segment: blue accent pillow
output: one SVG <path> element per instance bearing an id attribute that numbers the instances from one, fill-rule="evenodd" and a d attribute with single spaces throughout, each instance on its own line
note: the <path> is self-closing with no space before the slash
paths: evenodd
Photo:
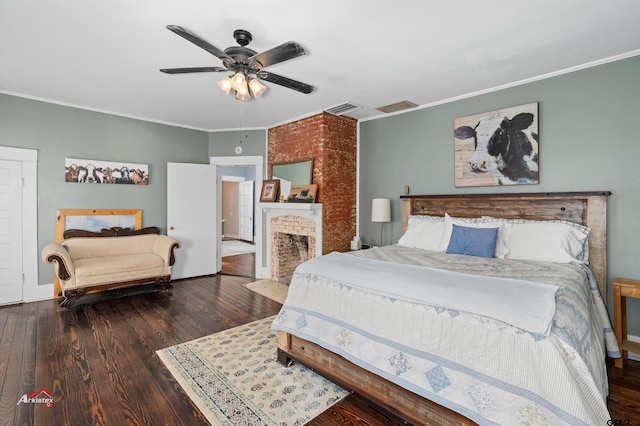
<path id="1" fill-rule="evenodd" d="M 458 254 L 462 254 L 481 257 L 486 257 L 490 258 L 494 257 L 495 250 L 498 233 L 499 228 L 474 228 L 461 226 L 454 224 L 449 244 L 445 253 Z"/>

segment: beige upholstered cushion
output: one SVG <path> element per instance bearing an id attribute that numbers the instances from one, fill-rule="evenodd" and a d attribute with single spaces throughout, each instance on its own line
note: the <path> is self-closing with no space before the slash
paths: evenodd
<path id="1" fill-rule="evenodd" d="M 169 270 L 166 269 L 164 260 L 158 255 L 150 253 L 121 256 L 110 256 L 98 258 L 82 259 L 75 261 L 76 280 L 76 287 L 84 287 L 99 284 L 107 284 L 153 277 L 171 274 Z"/>

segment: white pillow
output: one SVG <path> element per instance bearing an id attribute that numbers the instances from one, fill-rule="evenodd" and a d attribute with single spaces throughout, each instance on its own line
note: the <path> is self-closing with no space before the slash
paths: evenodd
<path id="1" fill-rule="evenodd" d="M 560 263 L 583 262 L 580 258 L 587 235 L 574 227 L 564 223 L 542 222 L 530 222 L 526 223 L 514 223 L 509 242 L 510 251 L 506 258 L 515 259 L 546 261 Z"/>
<path id="2" fill-rule="evenodd" d="M 509 252 L 509 247 L 508 242 L 512 225 L 504 222 L 485 223 L 482 218 L 453 218 L 446 213 L 445 214 L 445 228 L 440 246 L 440 251 L 446 251 L 450 240 L 453 229 L 453 224 L 466 227 L 475 228 L 499 228 L 495 252 L 494 256 L 498 258 L 505 258 Z"/>
<path id="3" fill-rule="evenodd" d="M 538 224 L 533 230 L 526 227 L 519 229 L 515 242 L 518 246 L 518 250 L 514 255 L 518 257 L 507 256 L 507 258 L 513 258 L 533 260 L 544 260 L 559 263 L 565 263 L 576 261 L 588 264 L 589 252 L 589 243 L 588 238 L 591 228 L 577 223 L 563 220 L 531 220 L 496 218 L 488 216 L 483 216 L 483 221 L 489 223 L 509 223 L 515 226 L 530 224 Z M 526 240 L 531 232 L 540 232 L 540 234 L 534 237 L 530 242 Z M 534 249 L 542 238 L 547 239 L 544 245 L 538 249 Z M 578 250 L 574 245 L 581 241 L 581 246 Z"/>
<path id="4" fill-rule="evenodd" d="M 444 230 L 444 218 L 435 216 L 412 216 L 409 217 L 407 229 L 404 235 L 398 240 L 398 245 L 409 247 L 435 251 L 440 251 L 440 244 Z"/>

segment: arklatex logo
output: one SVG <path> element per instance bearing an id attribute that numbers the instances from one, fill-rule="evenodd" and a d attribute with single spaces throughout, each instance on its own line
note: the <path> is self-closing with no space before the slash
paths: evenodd
<path id="1" fill-rule="evenodd" d="M 43 404 L 47 407 L 52 407 L 54 401 L 52 396 L 46 389 L 42 388 L 41 390 L 36 392 L 32 392 L 28 394 L 24 394 L 20 399 L 17 404 L 18 406 L 22 403 L 29 404 Z"/>

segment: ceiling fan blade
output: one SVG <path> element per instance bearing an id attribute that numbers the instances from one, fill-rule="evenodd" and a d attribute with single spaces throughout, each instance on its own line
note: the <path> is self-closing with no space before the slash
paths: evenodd
<path id="1" fill-rule="evenodd" d="M 229 71 L 228 69 L 221 67 L 187 67 L 185 68 L 178 68 L 160 69 L 161 72 L 169 74 L 195 73 L 202 72 L 222 72 Z"/>
<path id="2" fill-rule="evenodd" d="M 254 55 L 250 59 L 258 62 L 262 66 L 259 68 L 263 68 L 304 55 L 308 52 L 299 44 L 291 41 L 258 54 Z"/>
<path id="3" fill-rule="evenodd" d="M 260 70 L 256 75 L 259 79 L 283 86 L 284 87 L 298 91 L 302 93 L 308 94 L 314 91 L 315 87 L 308 84 L 304 83 L 294 80 L 275 74 L 266 71 Z"/>
<path id="4" fill-rule="evenodd" d="M 231 64 L 235 63 L 235 60 L 229 56 L 223 51 L 212 45 L 195 34 L 184 28 L 176 25 L 167 25 L 167 29 L 168 29 L 205 50 L 222 60 L 225 64 L 229 63 Z"/>

